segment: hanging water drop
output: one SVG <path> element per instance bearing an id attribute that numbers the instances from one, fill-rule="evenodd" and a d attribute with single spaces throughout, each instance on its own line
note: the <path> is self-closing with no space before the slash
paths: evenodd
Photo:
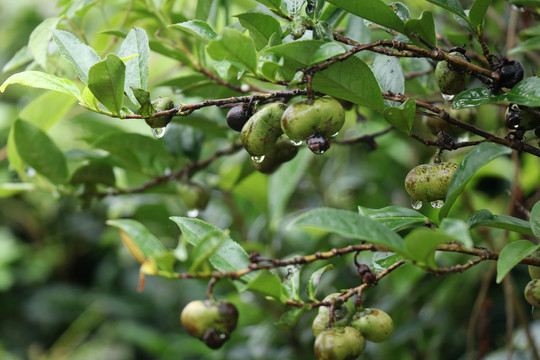
<path id="1" fill-rule="evenodd" d="M 418 200 L 413 200 L 412 204 L 412 208 L 416 210 L 419 210 L 422 206 L 423 205 L 422 201 Z"/>
<path id="2" fill-rule="evenodd" d="M 456 95 L 446 94 L 442 93 L 443 100 L 444 99 L 448 101 L 451 101 L 455 96 Z"/>
<path id="3" fill-rule="evenodd" d="M 300 146 L 302 145 L 302 141 L 298 141 L 290 140 L 292 144 L 296 146 Z"/>
<path id="4" fill-rule="evenodd" d="M 443 204 L 444 206 L 444 201 L 442 200 L 434 200 L 436 201 L 431 201 L 431 203 L 430 203 L 433 208 L 438 209 L 442 208 Z"/>
<path id="5" fill-rule="evenodd" d="M 191 218 L 196 218 L 199 214 L 199 210 L 197 209 L 192 209 L 187 212 L 187 216 Z"/>
<path id="6" fill-rule="evenodd" d="M 152 134 L 157 138 L 161 138 L 165 135 L 166 129 L 166 127 L 163 127 L 159 128 L 152 128 Z"/>
<path id="7" fill-rule="evenodd" d="M 265 157 L 264 155 L 260 156 L 252 156 L 251 159 L 254 163 L 262 163 Z"/>

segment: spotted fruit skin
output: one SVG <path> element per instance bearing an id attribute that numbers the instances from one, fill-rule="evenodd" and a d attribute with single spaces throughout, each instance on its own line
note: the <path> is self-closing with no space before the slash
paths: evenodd
<path id="1" fill-rule="evenodd" d="M 532 279 L 526 286 L 524 292 L 525 299 L 526 299 L 528 303 L 537 308 L 540 308 L 540 279 Z"/>
<path id="2" fill-rule="evenodd" d="M 162 128 L 166 126 L 170 122 L 174 115 L 170 114 L 156 117 L 145 118 L 145 122 L 152 128 Z M 173 99 L 166 97 L 162 97 L 164 98 L 160 98 L 153 102 L 153 106 L 157 112 L 173 109 L 175 104 Z"/>
<path id="3" fill-rule="evenodd" d="M 385 340 L 390 337 L 394 330 L 393 322 L 390 316 L 382 310 L 371 308 L 367 308 L 354 315 L 352 320 L 351 325 L 362 333 L 366 340 L 374 342 L 380 342 Z"/>
<path id="4" fill-rule="evenodd" d="M 231 332 L 235 329 L 238 321 L 238 311 L 234 305 L 225 301 L 217 301 L 208 299 L 206 300 L 199 300 L 193 301 L 186 305 L 181 314 L 181 322 L 188 333 L 204 342 L 209 348 L 216 349 L 222 346 L 230 337 Z"/>
<path id="5" fill-rule="evenodd" d="M 416 167 L 411 170 L 406 177 L 405 182 L 405 188 L 409 195 L 415 200 L 424 202 L 428 202 L 445 199 L 450 181 L 458 165 L 450 162 L 444 162 L 437 164 L 423 164 Z"/>
<path id="6" fill-rule="evenodd" d="M 345 113 L 343 108 L 337 100 L 329 97 L 323 97 L 315 100 L 307 100 L 295 103 L 289 106 L 281 118 L 281 127 L 284 133 L 293 141 L 303 141 L 312 135 L 317 134 L 329 138 L 339 131 L 343 126 L 345 119 Z"/>
<path id="7" fill-rule="evenodd" d="M 314 345 L 314 352 L 317 360 L 338 360 L 355 359 L 362 353 L 365 348 L 365 339 L 359 331 L 352 327 L 348 326 L 341 328 L 335 328 L 324 331 L 317 336 Z"/>
<path id="8" fill-rule="evenodd" d="M 251 159 L 252 166 L 258 171 L 265 174 L 270 174 L 279 168 L 280 165 L 293 159 L 297 155 L 298 151 L 298 147 L 292 143 L 288 137 L 283 134 L 277 141 L 274 147 L 270 151 L 264 158 L 261 162 L 257 162 Z"/>
<path id="9" fill-rule="evenodd" d="M 244 125 L 241 132 L 241 137 L 242 145 L 251 156 L 263 156 L 270 152 L 275 145 L 276 142 L 283 132 L 280 125 L 281 118 L 286 108 L 286 105 L 279 103 L 275 103 L 264 108 L 253 115 Z"/>
<path id="10" fill-rule="evenodd" d="M 440 90 L 444 94 L 453 95 L 458 94 L 463 91 L 466 85 L 467 79 L 467 74 L 463 72 L 450 68 L 448 62 L 444 61 L 440 61 L 437 65 L 435 71 L 435 79 Z M 464 55 L 457 52 L 453 52 L 449 54 L 461 58 L 465 60 L 466 59 Z"/>
<path id="11" fill-rule="evenodd" d="M 531 279 L 540 279 L 540 267 L 531 265 L 529 265 L 528 268 Z M 540 250 L 537 250 L 530 256 L 536 259 L 540 259 Z"/>
<path id="12" fill-rule="evenodd" d="M 340 327 L 348 325 L 356 311 L 356 306 L 350 297 L 347 301 L 339 305 L 335 306 L 333 327 Z M 318 313 L 313 322 L 312 326 L 312 330 L 315 337 L 324 331 L 330 329 L 330 323 L 329 325 L 331 307 L 321 306 L 318 311 Z M 323 300 L 324 303 L 340 295 L 340 293 L 334 293 L 327 296 Z"/>

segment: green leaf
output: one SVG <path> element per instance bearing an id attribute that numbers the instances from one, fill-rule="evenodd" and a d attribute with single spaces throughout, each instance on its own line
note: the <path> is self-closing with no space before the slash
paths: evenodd
<path id="1" fill-rule="evenodd" d="M 372 209 L 360 206 L 357 207 L 360 215 L 368 217 L 379 222 L 391 230 L 396 231 L 415 225 L 424 224 L 428 219 L 425 215 L 415 210 L 409 208 L 394 206 L 385 207 L 380 209 Z"/>
<path id="2" fill-rule="evenodd" d="M 378 83 L 370 69 L 362 60 L 354 56 L 342 62 L 335 63 L 324 71 L 318 72 L 313 77 L 312 85 L 314 90 L 322 92 L 331 96 L 344 99 L 369 108 L 381 111 L 384 107 L 381 91 Z"/>
<path id="3" fill-rule="evenodd" d="M 151 101 L 151 95 L 149 91 L 139 88 L 132 87 L 131 89 L 137 101 L 140 105 L 139 110 L 138 108 L 137 113 L 144 117 L 147 117 L 152 114 L 156 112 L 154 107 Z"/>
<path id="4" fill-rule="evenodd" d="M 499 100 L 499 96 L 494 94 L 487 88 L 474 88 L 472 89 L 466 90 L 457 95 L 454 99 L 452 105 L 454 109 L 465 109 L 463 108 L 473 107 L 485 104 L 496 102 Z"/>
<path id="5" fill-rule="evenodd" d="M 318 40 L 299 40 L 275 46 L 265 49 L 259 53 L 259 58 L 270 58 L 274 55 L 276 59 L 282 59 L 282 61 L 274 61 L 282 63 L 281 74 L 286 80 L 292 80 L 298 68 L 306 67 L 311 64 L 315 53 L 317 52 L 320 47 L 328 43 Z"/>
<path id="6" fill-rule="evenodd" d="M 29 39 L 28 47 L 35 60 L 43 69 L 47 69 L 47 63 L 49 43 L 52 37 L 52 33 L 51 31 L 57 27 L 57 25 L 61 18 L 59 17 L 53 17 L 46 19 L 35 28 L 32 32 Z"/>
<path id="7" fill-rule="evenodd" d="M 40 127 L 44 131 L 46 131 L 63 119 L 76 102 L 75 97 L 59 92 L 49 91 L 43 93 L 39 96 L 31 101 L 19 114 L 19 118 Z"/>
<path id="8" fill-rule="evenodd" d="M 345 210 L 326 208 L 318 208 L 305 213 L 293 220 L 290 226 L 298 226 L 318 229 L 338 234 L 342 236 L 369 242 L 375 244 L 384 246 L 393 251 L 399 252 L 403 249 L 402 238 L 396 233 L 390 230 L 380 223 L 367 216 L 363 216 L 357 213 Z"/>
<path id="9" fill-rule="evenodd" d="M 467 248 L 472 248 L 474 245 L 469 232 L 469 224 L 464 221 L 460 219 L 450 218 L 446 218 L 442 220 L 440 225 L 440 229 L 449 236 L 454 237 L 455 241 L 461 243 Z"/>
<path id="10" fill-rule="evenodd" d="M 22 193 L 23 192 L 31 191 L 35 189 L 35 185 L 30 183 L 0 183 L 0 198 L 5 198 Z"/>
<path id="11" fill-rule="evenodd" d="M 92 161 L 87 164 L 80 167 L 75 171 L 71 177 L 70 183 L 75 184 L 96 184 L 98 183 L 110 186 L 114 186 L 116 182 L 115 175 L 113 169 L 110 165 L 100 161 Z"/>
<path id="12" fill-rule="evenodd" d="M 146 90 L 148 86 L 148 71 L 149 53 L 150 51 L 148 38 L 146 33 L 143 29 L 137 28 L 132 28 L 122 43 L 118 52 L 118 56 L 121 58 L 126 58 L 135 55 L 136 56 L 125 62 L 125 79 L 124 90 L 133 103 L 137 105 L 137 98 L 133 92 L 132 87 Z"/>
<path id="13" fill-rule="evenodd" d="M 392 10 L 388 5 L 379 0 L 365 0 L 361 1 L 341 0 L 327 0 L 327 2 L 332 4 L 349 12 L 372 22 L 403 33 L 404 31 L 404 23 Z"/>
<path id="14" fill-rule="evenodd" d="M 257 50 L 260 50 L 269 44 L 272 35 L 276 34 L 277 38 L 281 38 L 282 34 L 281 26 L 278 20 L 271 16 L 266 14 L 255 12 L 248 12 L 234 16 L 238 18 L 241 25 L 248 30 L 255 43 Z"/>
<path id="15" fill-rule="evenodd" d="M 189 271 L 193 273 L 197 271 L 203 263 L 209 259 L 211 255 L 213 255 L 223 243 L 228 235 L 224 232 L 220 230 L 207 233 L 195 246 L 190 255 L 193 259 L 192 265 L 190 266 Z"/>
<path id="16" fill-rule="evenodd" d="M 437 268 L 434 257 L 437 246 L 440 244 L 456 241 L 454 237 L 448 235 L 442 231 L 437 229 L 436 230 L 424 228 L 419 228 L 414 230 L 405 236 L 404 241 L 405 255 L 412 260 L 417 265 L 424 268 L 433 269 Z"/>
<path id="17" fill-rule="evenodd" d="M 405 24 L 405 34 L 409 37 L 412 42 L 421 47 L 428 48 L 426 45 L 419 41 L 410 34 L 414 33 L 424 40 L 436 47 L 437 43 L 433 14 L 429 11 L 424 11 L 421 15 L 420 19 L 412 19 L 408 20 Z"/>
<path id="18" fill-rule="evenodd" d="M 313 302 L 317 302 L 316 295 L 316 291 L 318 284 L 319 284 L 323 274 L 327 271 L 333 269 L 333 264 L 329 264 L 313 272 L 310 277 L 308 284 L 308 293 L 309 299 L 313 301 Z"/>
<path id="19" fill-rule="evenodd" d="M 162 243 L 142 224 L 136 220 L 128 219 L 118 219 L 116 220 L 108 220 L 106 224 L 120 229 L 124 234 L 122 240 L 135 259 L 141 263 L 143 263 L 146 259 L 162 255 L 166 252 L 166 250 Z"/>
<path id="20" fill-rule="evenodd" d="M 377 55 L 371 68 L 378 83 L 381 91 L 387 91 L 404 94 L 405 89 L 405 80 L 401 63 L 397 58 L 380 55 Z M 396 104 L 394 101 L 392 104 Z"/>
<path id="21" fill-rule="evenodd" d="M 530 220 L 530 226 L 534 235 L 537 239 L 540 239 L 540 202 L 536 202 L 531 211 Z"/>
<path id="22" fill-rule="evenodd" d="M 227 60 L 239 68 L 248 70 L 255 73 L 257 63 L 257 59 L 254 40 L 249 37 L 238 30 L 230 28 L 225 28 L 221 34 L 220 39 L 210 41 L 207 47 L 207 51 L 210 57 L 216 60 Z"/>
<path id="23" fill-rule="evenodd" d="M 385 270 L 392 265 L 399 261 L 403 260 L 403 255 L 392 252 L 382 252 L 378 251 L 373 253 L 370 262 L 370 266 L 374 272 L 379 273 Z"/>
<path id="24" fill-rule="evenodd" d="M 283 295 L 282 301 L 292 300 L 293 301 L 301 301 L 299 293 L 300 291 L 300 279 L 301 267 L 295 265 L 291 265 L 283 268 L 284 272 L 287 274 L 283 282 L 283 289 L 285 290 L 286 294 Z"/>
<path id="25" fill-rule="evenodd" d="M 29 50 L 28 46 L 24 46 L 19 49 L 11 59 L 6 63 L 2 69 L 2 72 L 6 73 L 15 70 L 32 61 L 33 57 Z"/>
<path id="26" fill-rule="evenodd" d="M 0 87 L 0 92 L 4 92 L 8 85 L 18 84 L 30 87 L 38 88 L 62 92 L 73 96 L 82 103 L 80 91 L 73 82 L 67 79 L 59 78 L 53 75 L 38 71 L 24 71 L 26 72 L 17 73 L 9 77 Z"/>
<path id="27" fill-rule="evenodd" d="M 469 18 L 472 23 L 473 24 L 477 27 L 481 27 L 486 12 L 488 8 L 491 4 L 492 0 L 475 0 L 469 12 Z"/>
<path id="28" fill-rule="evenodd" d="M 255 0 L 258 2 L 262 4 L 271 9 L 274 9 L 280 11 L 282 2 L 282 0 Z"/>
<path id="29" fill-rule="evenodd" d="M 250 263 L 249 256 L 240 245 L 230 238 L 228 234 L 224 234 L 225 238 L 218 250 L 209 257 L 209 261 L 214 268 L 219 271 L 234 272 L 248 268 Z M 210 233 L 214 233 L 221 232 L 221 230 L 201 220 L 197 219 L 182 217 L 171 217 L 169 218 L 179 226 L 184 239 L 193 246 L 197 246 L 199 242 L 203 240 Z M 239 278 L 246 282 L 252 281 L 255 276 L 255 273 L 250 273 Z"/>
<path id="30" fill-rule="evenodd" d="M 110 111 L 114 114 L 119 115 L 122 108 L 124 91 L 125 75 L 126 66 L 122 60 L 116 54 L 109 54 L 105 60 L 97 63 L 90 68 L 88 78 L 88 87 L 97 99 Z"/>
<path id="31" fill-rule="evenodd" d="M 169 26 L 173 28 L 177 28 L 185 31 L 196 36 L 201 40 L 206 41 L 218 39 L 218 35 L 209 24 L 201 20 L 190 20 L 185 22 L 169 25 Z"/>
<path id="32" fill-rule="evenodd" d="M 101 59 L 94 49 L 83 43 L 73 34 L 62 30 L 53 30 L 53 37 L 59 49 L 61 55 L 73 65 L 79 78 L 86 84 L 88 81 L 88 72 L 91 66 L 100 61 Z"/>
<path id="33" fill-rule="evenodd" d="M 268 193 L 268 204 L 270 216 L 270 227 L 275 230 L 280 224 L 281 219 L 284 215 L 287 204 L 291 196 L 294 192 L 299 182 L 309 166 L 309 158 L 313 155 L 306 149 L 302 149 L 293 160 L 285 163 L 273 174 L 269 176 Z"/>
<path id="34" fill-rule="evenodd" d="M 414 99 L 408 99 L 402 104 L 398 107 L 390 107 L 385 109 L 383 113 L 386 120 L 397 129 L 409 135 L 416 115 L 416 103 Z"/>
<path id="35" fill-rule="evenodd" d="M 450 182 L 446 197 L 445 203 L 439 212 L 439 219 L 446 217 L 449 211 L 459 196 L 464 190 L 466 185 L 478 170 L 484 165 L 497 157 L 511 153 L 511 149 L 492 143 L 486 142 L 474 147 L 463 159 L 459 165 Z"/>
<path id="36" fill-rule="evenodd" d="M 504 278 L 512 268 L 513 268 L 524 258 L 532 254 L 536 249 L 540 248 L 540 245 L 537 245 L 527 240 L 518 240 L 508 244 L 501 250 L 497 264 L 497 277 L 496 282 L 501 283 Z"/>
<path id="37" fill-rule="evenodd" d="M 481 226 L 503 229 L 527 235 L 533 236 L 533 231 L 531 228 L 532 223 L 530 224 L 526 221 L 521 219 L 505 215 L 493 215 L 488 209 L 483 209 L 475 212 L 466 220 L 471 229 Z"/>
<path id="38" fill-rule="evenodd" d="M 300 319 L 303 313 L 310 309 L 307 305 L 306 305 L 300 308 L 294 308 L 282 314 L 279 321 L 275 323 L 275 326 L 283 330 L 292 329 L 297 323 Z"/>
<path id="39" fill-rule="evenodd" d="M 272 297 L 277 300 L 281 300 L 283 288 L 280 277 L 276 275 L 265 269 L 263 270 L 257 271 L 256 275 L 242 288 L 240 289 L 240 293 L 248 290 L 252 291 L 256 291 L 264 295 Z"/>
<path id="40" fill-rule="evenodd" d="M 508 51 L 508 55 L 513 55 L 525 52 L 532 51 L 540 50 L 540 36 L 536 36 L 531 38 L 530 38 L 525 41 L 521 42 L 518 46 L 516 46 Z"/>
<path id="41" fill-rule="evenodd" d="M 520 105 L 535 107 L 540 106 L 540 78 L 534 77 L 530 77 L 523 80 L 513 87 L 507 94 L 499 95 L 499 102 L 507 102 L 514 103 Z"/>
<path id="42" fill-rule="evenodd" d="M 14 125 L 14 139 L 18 153 L 24 162 L 33 168 L 39 173 L 43 175 L 55 183 L 66 183 L 68 176 L 68 172 L 66 160 L 64 155 L 52 140 L 48 137 L 46 133 L 36 126 L 22 120 L 17 120 Z"/>
<path id="43" fill-rule="evenodd" d="M 467 18 L 465 13 L 458 0 L 426 0 L 429 2 L 439 6 L 453 13 L 458 16 L 463 18 Z"/>
<path id="44" fill-rule="evenodd" d="M 150 49 L 155 52 L 176 60 L 183 64 L 190 65 L 192 62 L 190 58 L 182 52 L 170 45 L 162 41 L 156 40 L 150 40 L 149 43 Z"/>
<path id="45" fill-rule="evenodd" d="M 333 42 L 328 42 L 321 45 L 314 53 L 311 59 L 310 65 L 323 61 L 333 56 L 345 53 L 345 50 L 343 46 L 337 43 Z"/>

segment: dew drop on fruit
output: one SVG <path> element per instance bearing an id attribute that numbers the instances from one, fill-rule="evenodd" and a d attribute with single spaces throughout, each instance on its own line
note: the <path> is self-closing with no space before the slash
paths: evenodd
<path id="1" fill-rule="evenodd" d="M 251 159 L 253 162 L 258 163 L 262 163 L 263 159 L 264 161 L 265 156 L 263 155 L 261 156 L 252 156 Z"/>
<path id="2" fill-rule="evenodd" d="M 444 99 L 448 101 L 452 100 L 455 96 L 455 95 L 446 94 L 442 93 L 443 100 Z"/>
<path id="3" fill-rule="evenodd" d="M 333 137 L 334 137 L 338 135 L 340 133 L 338 132 L 335 133 L 330 136 Z"/>
<path id="4" fill-rule="evenodd" d="M 433 208 L 438 209 L 442 208 L 443 204 L 444 206 L 444 201 L 442 200 L 434 200 L 436 201 L 431 201 L 431 203 L 430 203 Z"/>
<path id="5" fill-rule="evenodd" d="M 423 205 L 422 201 L 418 200 L 413 200 L 412 203 L 412 208 L 416 210 L 419 210 L 422 206 Z"/>
<path id="6" fill-rule="evenodd" d="M 189 210 L 186 215 L 191 218 L 196 218 L 199 214 L 199 210 L 197 209 L 191 209 L 193 210 Z"/>
<path id="7" fill-rule="evenodd" d="M 159 128 L 152 128 L 152 134 L 157 138 L 161 138 L 165 135 L 166 129 L 166 127 L 163 127 Z"/>
<path id="8" fill-rule="evenodd" d="M 327 149 L 323 148 L 319 148 L 317 149 L 310 149 L 313 153 L 318 154 L 318 155 L 323 154 L 325 153 Z"/>
<path id="9" fill-rule="evenodd" d="M 296 146 L 300 146 L 302 145 L 302 141 L 298 141 L 290 140 L 292 144 Z"/>

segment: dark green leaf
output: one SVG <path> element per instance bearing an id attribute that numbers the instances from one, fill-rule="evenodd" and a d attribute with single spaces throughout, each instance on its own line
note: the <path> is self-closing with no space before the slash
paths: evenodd
<path id="1" fill-rule="evenodd" d="M 154 40 L 150 40 L 149 43 L 150 49 L 155 52 L 176 60 L 183 64 L 190 65 L 191 63 L 191 59 L 181 51 L 166 43 L 162 41 Z"/>
<path id="2" fill-rule="evenodd" d="M 4 92 L 7 86 L 14 84 L 20 84 L 25 86 L 50 90 L 61 92 L 74 96 L 78 100 L 83 103 L 82 98 L 79 90 L 73 82 L 67 79 L 59 78 L 53 75 L 37 71 L 24 71 L 26 72 L 17 73 L 9 77 L 0 87 L 0 92 Z"/>
<path id="3" fill-rule="evenodd" d="M 404 23 L 392 10 L 388 5 L 379 0 L 365 0 L 361 1 L 341 0 L 328 0 L 326 1 L 348 11 L 349 12 L 372 22 L 397 31 L 403 33 L 404 31 Z"/>
<path id="4" fill-rule="evenodd" d="M 332 27 L 326 22 L 324 21 L 318 21 L 313 27 L 313 39 L 317 39 L 325 41 L 330 42 L 334 40 L 333 31 Z"/>
<path id="5" fill-rule="evenodd" d="M 113 169 L 110 165 L 103 162 L 93 161 L 89 163 L 78 168 L 71 177 L 70 183 L 75 184 L 79 184 L 98 183 L 110 186 L 114 186 L 116 181 L 115 176 Z"/>
<path id="6" fill-rule="evenodd" d="M 256 291 L 264 295 L 272 297 L 277 300 L 281 300 L 283 288 L 280 277 L 276 275 L 267 270 L 259 270 L 256 274 L 251 281 L 250 281 L 240 290 L 241 292 L 249 290 L 252 291 Z"/>
<path id="7" fill-rule="evenodd" d="M 540 36 L 537 36 L 530 38 L 525 41 L 521 42 L 518 46 L 516 46 L 508 51 L 508 55 L 513 55 L 524 52 L 540 50 Z"/>
<path id="8" fill-rule="evenodd" d="M 310 277 L 308 284 L 308 295 L 309 299 L 315 302 L 317 302 L 316 295 L 316 291 L 318 284 L 319 284 L 323 274 L 327 271 L 333 269 L 333 264 L 329 264 L 313 272 Z"/>
<path id="9" fill-rule="evenodd" d="M 151 101 L 151 95 L 149 91 L 139 88 L 131 88 L 131 89 L 135 97 L 137 102 L 140 106 L 137 113 L 144 117 L 147 117 L 152 114 L 156 112 L 156 111 Z"/>
<path id="10" fill-rule="evenodd" d="M 409 208 L 394 206 L 385 207 L 380 209 L 372 209 L 359 206 L 358 209 L 360 215 L 368 217 L 379 222 L 391 230 L 396 231 L 415 225 L 424 224 L 428 219 L 425 215 L 415 210 Z"/>
<path id="11" fill-rule="evenodd" d="M 469 14 L 469 18 L 474 25 L 478 27 L 481 27 L 486 12 L 488 8 L 491 4 L 492 0 L 475 0 L 475 1 L 471 7 Z"/>
<path id="12" fill-rule="evenodd" d="M 114 114 L 119 114 L 122 108 L 124 91 L 125 75 L 126 66 L 122 60 L 115 54 L 109 54 L 105 60 L 97 63 L 90 68 L 88 76 L 88 87 L 97 99 L 110 111 Z"/>
<path id="13" fill-rule="evenodd" d="M 385 109 L 383 113 L 386 120 L 397 129 L 409 135 L 416 115 L 416 103 L 414 99 L 409 99 L 398 107 L 390 107 Z"/>
<path id="14" fill-rule="evenodd" d="M 218 38 L 218 34 L 214 31 L 210 25 L 205 22 L 201 20 L 190 20 L 185 22 L 174 24 L 169 26 L 174 28 L 178 28 L 192 34 L 196 36 L 200 39 L 205 41 L 214 40 Z"/>
<path id="15" fill-rule="evenodd" d="M 241 25 L 248 30 L 255 43 L 257 50 L 260 50 L 269 44 L 272 35 L 276 34 L 277 38 L 281 38 L 282 34 L 281 26 L 278 20 L 271 16 L 266 14 L 255 12 L 250 12 L 236 15 Z"/>
<path id="16" fill-rule="evenodd" d="M 365 241 L 384 246 L 393 251 L 401 251 L 403 248 L 402 239 L 400 236 L 383 225 L 367 216 L 363 216 L 357 213 L 345 210 L 326 208 L 319 208 L 307 212 L 299 216 L 292 222 L 290 226 L 299 226 L 313 228 L 327 231 L 351 238 Z"/>
<path id="17" fill-rule="evenodd" d="M 378 251 L 373 253 L 370 266 L 374 272 L 379 273 L 385 270 L 392 265 L 399 261 L 403 260 L 403 255 L 392 252 L 382 252 Z"/>
<path id="18" fill-rule="evenodd" d="M 191 258 L 193 259 L 192 264 L 188 271 L 193 273 L 197 271 L 203 263 L 209 259 L 211 255 L 215 253 L 223 243 L 228 235 L 220 230 L 215 230 L 217 231 L 207 233 L 204 237 L 199 240 L 190 253 Z"/>
<path id="19" fill-rule="evenodd" d="M 474 88 L 472 89 L 466 90 L 457 95 L 454 99 L 452 105 L 454 109 L 461 109 L 469 107 L 473 107 L 499 101 L 499 96 L 494 94 L 487 88 Z"/>
<path id="20" fill-rule="evenodd" d="M 408 20 L 405 24 L 405 34 L 409 37 L 411 41 L 419 46 L 423 47 L 428 48 L 427 46 L 410 34 L 414 33 L 422 39 L 435 46 L 437 45 L 437 42 L 434 22 L 433 15 L 430 11 L 424 11 L 419 19 L 412 19 Z"/>
<path id="21" fill-rule="evenodd" d="M 36 126 L 21 120 L 17 120 L 14 125 L 14 139 L 18 153 L 24 162 L 33 168 L 39 173 L 43 175 L 55 183 L 65 183 L 68 178 L 68 172 L 66 160 L 64 155 L 52 140 L 48 137 L 46 133 Z"/>
<path id="22" fill-rule="evenodd" d="M 299 308 L 294 308 L 282 314 L 279 321 L 275 323 L 276 327 L 283 330 L 292 329 L 300 319 L 302 315 L 305 311 L 309 310 L 307 306 Z"/>
<path id="23" fill-rule="evenodd" d="M 301 301 L 299 294 L 300 290 L 300 278 L 301 268 L 296 265 L 292 265 L 282 268 L 286 274 L 286 276 L 283 281 L 283 287 L 286 293 L 283 296 L 283 301 L 289 300 L 296 301 Z"/>
<path id="24" fill-rule="evenodd" d="M 167 127 L 167 136 L 163 139 L 166 149 L 174 156 L 180 156 L 185 157 L 193 161 L 197 161 L 200 157 L 201 152 L 204 144 L 205 136 L 210 134 L 195 127 L 183 124 L 170 123 Z"/>
<path id="25" fill-rule="evenodd" d="M 325 4 L 325 0 L 307 0 L 306 9 L 306 14 L 313 19 L 317 19 L 319 18 L 321 14 Z"/>
<path id="26" fill-rule="evenodd" d="M 433 269 L 437 268 L 434 257 L 436 249 L 439 244 L 456 241 L 454 237 L 449 236 L 442 231 L 424 228 L 420 228 L 414 230 L 405 236 L 404 241 L 405 255 L 412 260 L 417 265 L 424 268 Z"/>
<path id="27" fill-rule="evenodd" d="M 505 215 L 493 215 L 490 211 L 483 209 L 475 212 L 468 218 L 467 223 L 471 229 L 481 226 L 503 229 L 527 235 L 533 235 L 533 230 L 531 230 L 531 225 L 527 221 L 517 218 Z"/>
<path id="28" fill-rule="evenodd" d="M 499 101 L 502 102 L 504 101 L 521 105 L 529 106 L 534 107 L 540 106 L 540 78 L 534 77 L 530 77 L 525 79 L 513 87 L 506 95 L 502 95 L 499 97 Z"/>
<path id="29" fill-rule="evenodd" d="M 469 232 L 469 227 L 468 223 L 464 222 L 463 220 L 451 218 L 446 218 L 442 220 L 440 225 L 440 229 L 449 236 L 454 238 L 456 242 L 463 244 L 467 248 L 472 248 L 474 245 Z"/>
<path id="30" fill-rule="evenodd" d="M 94 49 L 83 43 L 73 34 L 62 30 L 53 30 L 53 37 L 59 49 L 61 55 L 73 65 L 79 78 L 86 84 L 88 81 L 88 72 L 91 66 L 100 61 L 101 59 Z"/>
<path id="31" fill-rule="evenodd" d="M 370 69 L 364 62 L 357 57 L 354 56 L 344 61 L 336 63 L 325 70 L 315 74 L 312 83 L 313 89 L 324 93 L 334 97 L 341 98 L 366 107 L 377 110 L 382 110 L 384 106 L 380 88 L 378 83 Z"/>
<path id="32" fill-rule="evenodd" d="M 446 217 L 450 209 L 459 196 L 464 190 L 466 185 L 478 170 L 484 165 L 495 158 L 503 155 L 511 153 L 511 149 L 497 144 L 487 142 L 476 146 L 467 154 L 459 165 L 450 182 L 445 202 L 439 213 L 439 219 Z"/>
<path id="33" fill-rule="evenodd" d="M 540 202 L 536 202 L 531 211 L 530 222 L 530 226 L 534 235 L 537 239 L 540 239 Z"/>
<path id="34" fill-rule="evenodd" d="M 343 46 L 334 42 L 327 42 L 319 47 L 315 52 L 312 57 L 310 65 L 319 62 L 326 60 L 331 57 L 345 53 L 345 50 Z"/>
<path id="35" fill-rule="evenodd" d="M 458 0 L 426 0 L 429 2 L 439 6 L 459 16 L 459 17 L 466 18 L 466 15 Z"/>
<path id="36" fill-rule="evenodd" d="M 132 87 L 138 88 L 146 90 L 148 85 L 148 69 L 149 53 L 150 51 L 148 38 L 146 33 L 143 29 L 137 28 L 132 28 L 122 43 L 118 52 L 118 56 L 121 58 L 126 58 L 137 55 L 125 62 L 125 80 L 124 91 L 135 105 L 137 103 L 137 99 L 133 92 Z"/>
<path id="37" fill-rule="evenodd" d="M 250 37 L 235 29 L 229 28 L 225 28 L 221 34 L 220 39 L 210 41 L 207 47 L 208 54 L 215 60 L 227 60 L 239 68 L 248 70 L 254 73 L 255 72 L 257 60 L 255 45 L 254 41 Z"/>
<path id="38" fill-rule="evenodd" d="M 504 278 L 512 268 L 516 266 L 522 259 L 532 254 L 536 249 L 540 248 L 540 246 L 535 244 L 530 241 L 526 240 L 518 240 L 508 244 L 501 250 L 497 264 L 497 277 L 496 282 L 501 283 Z"/>

